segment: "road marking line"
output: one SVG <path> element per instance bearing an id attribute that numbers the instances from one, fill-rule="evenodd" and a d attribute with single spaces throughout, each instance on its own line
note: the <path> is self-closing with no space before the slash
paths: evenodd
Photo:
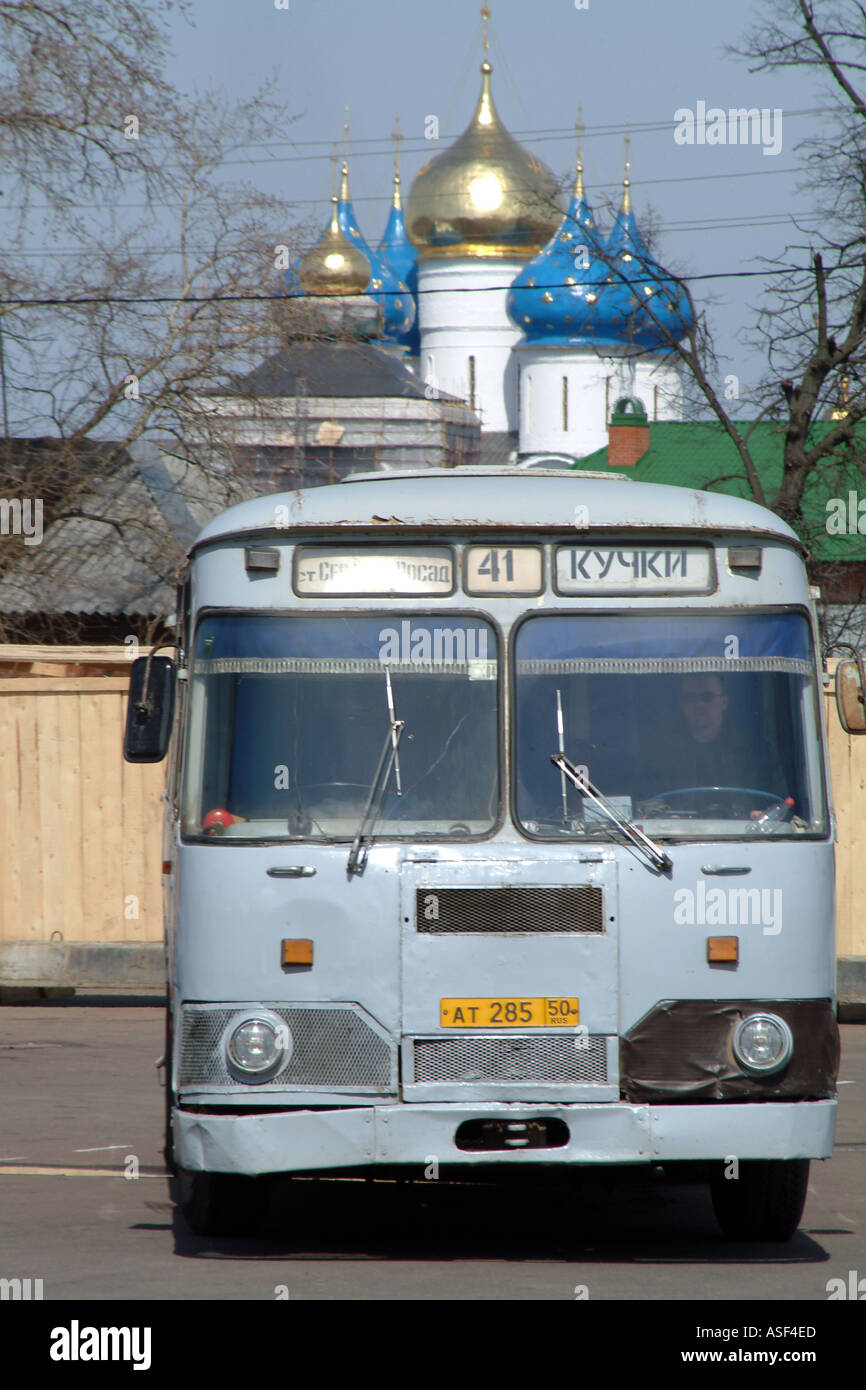
<path id="1" fill-rule="evenodd" d="M 86 1153 L 106 1151 L 122 1149 L 128 1149 L 132 1146 L 129 1144 L 114 1144 L 116 1145 L 77 1149 L 72 1152 L 81 1154 Z"/>
<path id="2" fill-rule="evenodd" d="M 9 1175 L 83 1177 L 102 1177 L 127 1178 L 124 1169 L 118 1168 L 58 1167 L 47 1165 L 16 1165 L 0 1164 L 0 1176 Z M 163 1178 L 169 1176 L 164 1172 L 148 1172 L 139 1170 L 138 1178 Z"/>

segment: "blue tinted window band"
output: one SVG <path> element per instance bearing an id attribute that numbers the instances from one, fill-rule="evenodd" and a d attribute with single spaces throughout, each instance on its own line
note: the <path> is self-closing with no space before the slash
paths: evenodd
<path id="1" fill-rule="evenodd" d="M 517 659 L 516 669 L 518 676 L 545 675 L 606 674 L 671 674 L 682 675 L 706 672 L 726 674 L 732 672 L 775 672 L 810 677 L 814 671 L 809 661 L 791 657 L 776 656 L 727 658 L 709 657 L 664 657 L 652 658 L 580 657 L 561 659 Z"/>
<path id="2" fill-rule="evenodd" d="M 520 658 L 588 658 L 610 660 L 657 660 L 684 659 L 694 663 L 701 659 L 717 660 L 718 665 L 701 668 L 708 670 L 732 669 L 735 658 L 786 658 L 809 662 L 811 651 L 810 627 L 800 613 L 771 613 L 726 615 L 677 613 L 669 616 L 652 615 L 640 616 L 633 614 L 607 615 L 534 615 L 521 627 L 517 639 L 517 653 Z"/>
<path id="3" fill-rule="evenodd" d="M 289 657 L 277 658 L 227 657 L 195 660 L 194 673 L 199 676 L 235 674 L 280 675 L 285 674 L 350 675 L 380 675 L 387 669 L 396 674 L 451 675 L 474 675 L 479 665 L 488 668 L 495 675 L 497 661 L 481 658 L 460 662 L 437 661 L 433 662 L 384 661 L 370 658 Z"/>

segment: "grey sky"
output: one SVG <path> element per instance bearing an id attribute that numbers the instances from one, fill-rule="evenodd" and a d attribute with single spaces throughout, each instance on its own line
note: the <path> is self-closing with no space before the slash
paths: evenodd
<path id="1" fill-rule="evenodd" d="M 782 256 L 787 243 L 804 241 L 791 215 L 811 228 L 809 195 L 798 192 L 797 145 L 820 129 L 825 117 L 806 114 L 830 99 L 802 69 L 771 75 L 751 75 L 745 62 L 725 54 L 769 8 L 769 0 L 587 0 L 510 0 L 490 0 L 494 97 L 507 128 L 565 179 L 573 176 L 578 106 L 583 107 L 586 187 L 604 230 L 621 194 L 626 120 L 631 123 L 633 202 L 639 223 L 656 225 L 655 255 L 672 271 L 691 277 L 756 270 L 759 257 Z M 222 87 L 232 98 L 249 97 L 273 73 L 288 114 L 283 141 L 252 148 L 225 172 L 283 196 L 310 242 L 326 222 L 333 185 L 332 144 L 342 147 L 345 106 L 350 105 L 351 190 L 362 231 L 373 245 L 381 238 L 391 198 L 395 115 L 401 121 L 404 194 L 418 168 L 466 128 L 479 94 L 483 25 L 477 0 L 309 0 L 268 0 L 190 0 L 191 24 L 176 14 L 170 16 L 169 77 L 182 92 Z M 696 303 L 707 308 L 723 371 L 739 375 L 743 415 L 749 416 L 749 391 L 766 369 L 761 356 L 741 340 L 754 321 L 764 279 L 694 280 Z M 759 144 L 683 146 L 674 141 L 674 114 L 680 107 L 695 110 L 702 101 L 708 107 L 782 109 L 782 149 L 767 157 Z M 25 253 L 41 269 L 71 249 L 46 236 L 37 209 Z M 120 228 L 128 221 L 135 247 L 136 202 L 122 195 L 114 212 Z M 155 223 L 166 228 L 165 248 L 174 245 L 171 223 L 177 208 L 151 208 Z M 109 201 L 78 207 L 78 216 L 101 222 L 112 215 Z M 263 227 L 265 241 L 282 242 L 289 228 Z M 439 141 L 424 138 L 430 116 L 439 119 Z M 16 214 L 11 196 L 0 207 L 0 219 Z M 263 272 L 263 290 L 272 289 L 270 270 Z"/>
<path id="2" fill-rule="evenodd" d="M 625 119 L 633 123 L 632 174 L 636 214 L 642 220 L 651 209 L 660 227 L 659 253 L 670 267 L 688 275 L 747 269 L 757 255 L 776 255 L 798 233 L 784 221 L 791 212 L 809 212 L 807 200 L 796 192 L 796 145 L 812 131 L 815 118 L 794 113 L 826 103 L 812 79 L 800 72 L 752 76 L 744 62 L 724 54 L 767 6 L 738 0 L 719 5 L 680 0 L 589 0 L 588 10 L 576 9 L 575 0 L 491 0 L 494 97 L 507 127 L 563 176 L 573 168 L 578 104 L 586 124 L 585 160 L 590 196 L 599 208 L 619 193 Z M 248 171 L 266 188 L 278 190 L 296 204 L 299 220 L 312 216 L 323 225 L 333 181 L 328 148 L 312 142 L 342 140 L 345 104 L 351 106 L 351 187 L 367 240 L 378 241 L 387 215 L 393 157 L 386 142 L 398 112 L 406 138 L 403 150 L 404 188 L 426 159 L 466 126 L 477 97 L 481 56 L 481 6 L 456 0 L 289 0 L 289 9 L 277 9 L 275 0 L 193 0 L 195 27 L 175 22 L 172 76 L 180 86 L 218 84 L 239 95 L 251 92 L 266 75 L 278 69 L 281 93 L 296 119 L 286 131 L 285 147 L 251 152 L 261 162 Z M 778 108 L 784 111 L 782 151 L 766 157 L 759 145 L 681 146 L 673 138 L 673 113 L 703 100 L 708 106 Z M 737 330 L 750 320 L 757 282 L 727 280 L 695 286 L 701 299 L 712 293 L 720 303 L 710 312 L 719 345 L 746 388 L 760 370 L 760 359 L 737 344 Z M 425 118 L 438 115 L 442 137 L 437 145 L 424 139 Z M 775 226 L 738 225 L 770 218 Z"/>

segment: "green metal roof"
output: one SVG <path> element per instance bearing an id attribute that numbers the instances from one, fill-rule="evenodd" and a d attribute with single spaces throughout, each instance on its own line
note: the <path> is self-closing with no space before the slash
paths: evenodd
<path id="1" fill-rule="evenodd" d="M 650 424 L 650 448 L 634 467 L 626 470 L 637 482 L 660 483 L 754 500 L 744 474 L 743 464 L 735 445 L 717 422 L 659 422 Z M 847 494 L 854 492 L 864 502 L 862 525 L 866 533 L 866 430 L 860 430 L 859 447 L 822 462 L 808 481 L 803 503 L 803 523 L 795 527 L 816 561 L 866 563 L 866 535 L 857 531 L 857 502 L 850 513 Z M 784 440 L 780 424 L 737 422 L 741 433 L 751 430 L 747 442 L 770 509 L 781 482 Z M 579 461 L 574 468 L 599 472 L 623 470 L 608 468 L 606 447 Z M 840 499 L 845 506 L 845 534 L 833 534 L 827 530 L 827 522 L 840 508 L 828 511 L 829 500 Z M 837 426 L 829 421 L 813 425 L 812 440 L 816 441 Z M 853 523 L 854 533 L 847 529 Z"/>

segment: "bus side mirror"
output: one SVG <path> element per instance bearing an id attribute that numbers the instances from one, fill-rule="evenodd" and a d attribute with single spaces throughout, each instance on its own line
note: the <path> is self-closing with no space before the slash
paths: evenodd
<path id="1" fill-rule="evenodd" d="M 169 657 L 152 656 L 138 658 L 132 665 L 131 670 L 124 745 L 124 758 L 131 763 L 159 762 L 165 758 L 171 736 L 175 696 L 175 664 Z"/>
<path id="2" fill-rule="evenodd" d="M 837 708 L 840 721 L 846 732 L 853 734 L 866 733 L 866 708 L 860 663 L 855 660 L 839 661 L 835 674 L 835 688 Z"/>

